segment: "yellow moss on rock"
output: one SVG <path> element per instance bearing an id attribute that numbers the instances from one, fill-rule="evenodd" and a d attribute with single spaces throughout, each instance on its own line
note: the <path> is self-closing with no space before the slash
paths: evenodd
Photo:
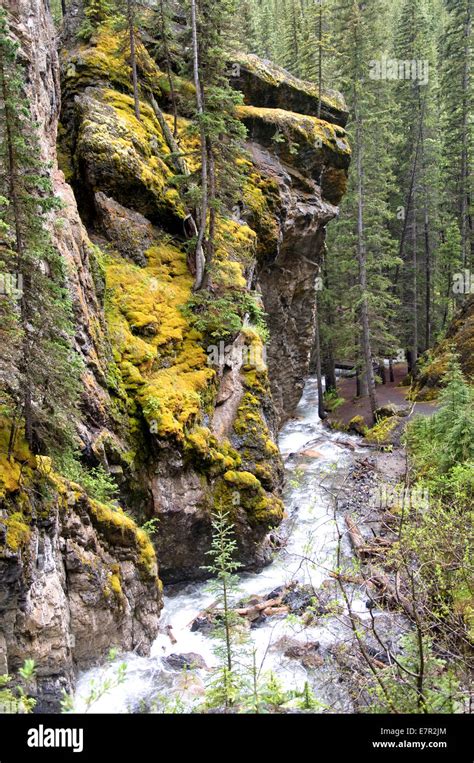
<path id="1" fill-rule="evenodd" d="M 261 488 L 260 482 L 254 474 L 246 471 L 237 472 L 238 471 L 227 471 L 224 475 L 225 480 L 238 488 L 243 490 L 248 489 L 257 490 Z"/>
<path id="2" fill-rule="evenodd" d="M 396 416 L 392 416 L 379 421 L 371 428 L 366 431 L 365 435 L 365 439 L 368 443 L 382 446 L 391 444 L 391 437 L 401 420 Z"/>
<path id="3" fill-rule="evenodd" d="M 8 454 L 8 450 L 11 426 L 11 420 L 6 416 L 0 416 L 0 499 L 5 498 L 9 493 L 14 493 L 20 489 L 21 481 L 24 483 L 29 480 L 31 474 L 31 470 L 35 465 L 35 460 L 30 451 L 24 437 L 23 431 L 17 432 L 13 453 L 9 459 Z"/>
<path id="4" fill-rule="evenodd" d="M 141 119 L 135 117 L 133 97 L 102 86 L 86 92 L 78 98 L 79 127 L 75 150 L 76 163 L 84 169 L 85 177 L 94 190 L 100 190 L 126 205 L 139 208 L 143 214 L 158 218 L 168 225 L 176 227 L 185 216 L 185 211 L 177 192 L 171 185 L 174 173 L 169 157 L 170 153 L 158 121 L 149 105 L 145 103 L 140 103 Z"/>
<path id="5" fill-rule="evenodd" d="M 124 543 L 130 540 L 136 545 L 138 552 L 138 564 L 149 576 L 157 575 L 157 562 L 154 546 L 146 532 L 137 526 L 134 520 L 119 507 L 113 507 L 88 498 L 89 507 L 92 517 L 102 534 L 116 544 L 121 536 Z"/>
<path id="6" fill-rule="evenodd" d="M 260 121 L 281 131 L 282 137 L 293 140 L 297 143 L 317 147 L 325 146 L 333 152 L 348 159 L 352 155 L 344 128 L 316 117 L 304 115 L 281 109 L 273 109 L 243 105 L 237 107 L 237 114 L 244 121 Z"/>
<path id="7" fill-rule="evenodd" d="M 147 251 L 148 267 L 142 269 L 117 255 L 108 257 L 106 264 L 106 278 L 107 292 L 106 315 L 116 360 L 122 373 L 125 386 L 130 390 L 137 390 L 137 397 L 152 433 L 162 437 L 173 436 L 183 442 L 186 429 L 196 421 L 201 411 L 201 395 L 214 380 L 215 372 L 208 366 L 206 353 L 199 343 L 200 335 L 191 328 L 181 309 L 191 297 L 193 280 L 187 269 L 186 254 L 167 242 L 152 247 Z"/>
<path id="8" fill-rule="evenodd" d="M 27 523 L 25 517 L 20 512 L 16 512 L 7 517 L 0 519 L 0 526 L 4 526 L 6 529 L 6 546 L 12 551 L 16 552 L 25 546 L 26 546 L 31 536 L 31 531 L 30 527 Z"/>

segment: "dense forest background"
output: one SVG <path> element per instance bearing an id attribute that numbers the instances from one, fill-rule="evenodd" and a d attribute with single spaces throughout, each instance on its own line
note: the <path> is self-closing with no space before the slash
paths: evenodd
<path id="1" fill-rule="evenodd" d="M 241 3 L 239 10 L 243 42 L 248 50 L 282 65 L 295 75 L 343 92 L 350 110 L 349 131 L 353 153 L 349 192 L 342 204 L 339 220 L 328 228 L 328 254 L 323 265 L 324 288 L 320 300 L 320 315 L 323 367 L 331 387 L 334 358 L 389 357 L 403 347 L 407 354 L 409 371 L 414 371 L 419 357 L 442 336 L 459 302 L 472 291 L 469 273 L 473 266 L 472 173 L 473 130 L 472 117 L 472 3 L 468 0 L 376 0 L 366 3 L 336 0 L 265 0 Z"/>

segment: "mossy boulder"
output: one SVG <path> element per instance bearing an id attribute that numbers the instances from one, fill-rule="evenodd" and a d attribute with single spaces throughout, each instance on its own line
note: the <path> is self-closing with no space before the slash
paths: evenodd
<path id="1" fill-rule="evenodd" d="M 299 79 L 281 67 L 267 60 L 264 60 L 253 54 L 236 53 L 232 58 L 231 69 L 231 82 L 233 86 L 244 94 L 246 104 L 264 108 L 283 109 L 311 116 L 317 116 L 319 107 L 319 91 L 317 86 L 313 83 Z M 321 95 L 321 118 L 345 127 L 348 117 L 348 111 L 341 94 L 334 91 L 324 89 Z"/>
<path id="2" fill-rule="evenodd" d="M 276 154 L 285 163 L 296 168 L 304 168 L 306 174 L 320 185 L 323 198 L 336 205 L 339 203 L 347 188 L 348 168 L 350 163 L 351 153 L 345 132 L 343 128 L 315 117 L 303 115 L 280 109 L 259 108 L 252 106 L 238 106 L 237 113 L 248 129 L 249 138 L 258 142 Z"/>
<path id="3" fill-rule="evenodd" d="M 347 429 L 347 431 L 357 434 L 362 435 L 366 435 L 368 428 L 366 423 L 364 417 L 360 415 L 355 415 L 349 422 Z"/>
<path id="4" fill-rule="evenodd" d="M 143 103 L 141 121 L 134 114 L 133 98 L 107 88 L 94 88 L 76 97 L 75 105 L 75 129 L 76 135 L 74 159 L 75 170 L 73 183 L 78 189 L 78 198 L 86 213 L 90 213 L 90 205 L 95 193 L 100 191 L 118 202 L 139 212 L 152 222 L 172 232 L 182 232 L 185 212 L 173 183 L 173 171 L 167 163 L 170 153 L 159 124 L 151 108 Z"/>
<path id="5" fill-rule="evenodd" d="M 374 426 L 365 431 L 364 439 L 368 444 L 384 448 L 395 445 L 399 441 L 401 428 L 403 427 L 402 421 L 397 415 L 392 416 L 383 418 L 377 422 Z"/>

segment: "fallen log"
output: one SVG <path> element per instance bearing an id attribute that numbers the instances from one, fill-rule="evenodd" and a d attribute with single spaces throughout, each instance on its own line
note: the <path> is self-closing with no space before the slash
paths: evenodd
<path id="1" fill-rule="evenodd" d="M 349 514 L 345 516 L 345 521 L 349 536 L 352 547 L 357 556 L 361 558 L 365 557 L 364 551 L 366 544 L 365 540 L 362 535 L 359 529 Z"/>
<path id="2" fill-rule="evenodd" d="M 346 574 L 338 573 L 334 571 L 330 571 L 329 574 L 330 577 L 339 581 L 351 584 L 364 584 L 364 579 L 360 576 L 353 576 Z"/>
<path id="3" fill-rule="evenodd" d="M 266 609 L 274 607 L 280 607 L 282 604 L 282 597 L 271 599 L 256 603 L 254 603 L 247 607 L 235 609 L 236 613 L 243 617 L 250 617 L 255 614 L 258 614 L 262 612 Z"/>
<path id="4" fill-rule="evenodd" d="M 409 617 L 414 618 L 414 611 L 412 603 L 408 600 L 388 578 L 388 577 L 378 570 L 370 569 L 367 581 L 367 585 L 371 585 L 376 589 L 377 593 L 390 608 L 397 608 L 401 607 Z"/>
<path id="5" fill-rule="evenodd" d="M 383 549 L 390 547 L 393 543 L 389 539 L 376 536 L 370 543 L 366 541 L 359 529 L 350 515 L 346 515 L 345 521 L 352 547 L 359 559 L 364 560 L 370 557 L 379 555 Z"/>

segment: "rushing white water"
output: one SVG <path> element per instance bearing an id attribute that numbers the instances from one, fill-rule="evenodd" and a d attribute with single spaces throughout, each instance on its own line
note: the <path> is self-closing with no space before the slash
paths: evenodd
<path id="1" fill-rule="evenodd" d="M 252 595 L 266 594 L 291 581 L 312 585 L 314 589 L 334 591 L 334 584 L 327 574 L 335 568 L 338 537 L 332 494 L 340 488 L 356 456 L 363 453 L 357 439 L 325 428 L 318 417 L 316 380 L 309 379 L 295 416 L 282 430 L 279 443 L 286 465 L 287 486 L 284 497 L 287 515 L 281 529 L 284 545 L 275 555 L 273 563 L 260 572 L 241 575 L 239 599 Z M 145 658 L 130 654 L 99 668 L 90 669 L 79 677 L 74 710 L 96 712 L 135 712 L 141 708 L 170 707 L 177 698 L 188 708 L 200 701 L 212 667 L 216 664 L 215 641 L 201 632 L 192 632 L 190 626 L 195 617 L 214 601 L 215 595 L 210 594 L 206 583 L 198 582 L 176 588 L 165 595 L 160 634 L 153 645 L 150 657 Z M 340 711 L 350 711 L 351 707 L 348 693 L 327 649 L 349 635 L 345 617 L 331 615 L 317 618 L 314 625 L 304 626 L 298 618 L 282 615 L 265 619 L 264 624 L 249 630 L 260 673 L 273 672 L 286 688 L 302 689 L 306 680 L 310 683 L 316 696 L 327 706 Z M 284 657 L 289 641 L 302 644 L 318 641 L 325 657 L 323 665 L 308 671 L 298 660 Z M 208 669 L 192 670 L 192 677 L 168 666 L 162 659 L 169 654 L 200 654 Z M 353 592 L 352 609 L 362 618 L 370 616 L 364 602 Z M 113 685 L 91 704 L 91 681 L 100 694 L 108 678 Z M 127 662 L 126 679 L 116 685 L 117 665 L 121 661 Z M 351 553 L 348 542 L 344 539 L 342 552 L 347 558 Z M 170 627 L 175 640 L 173 644 L 169 634 Z"/>

